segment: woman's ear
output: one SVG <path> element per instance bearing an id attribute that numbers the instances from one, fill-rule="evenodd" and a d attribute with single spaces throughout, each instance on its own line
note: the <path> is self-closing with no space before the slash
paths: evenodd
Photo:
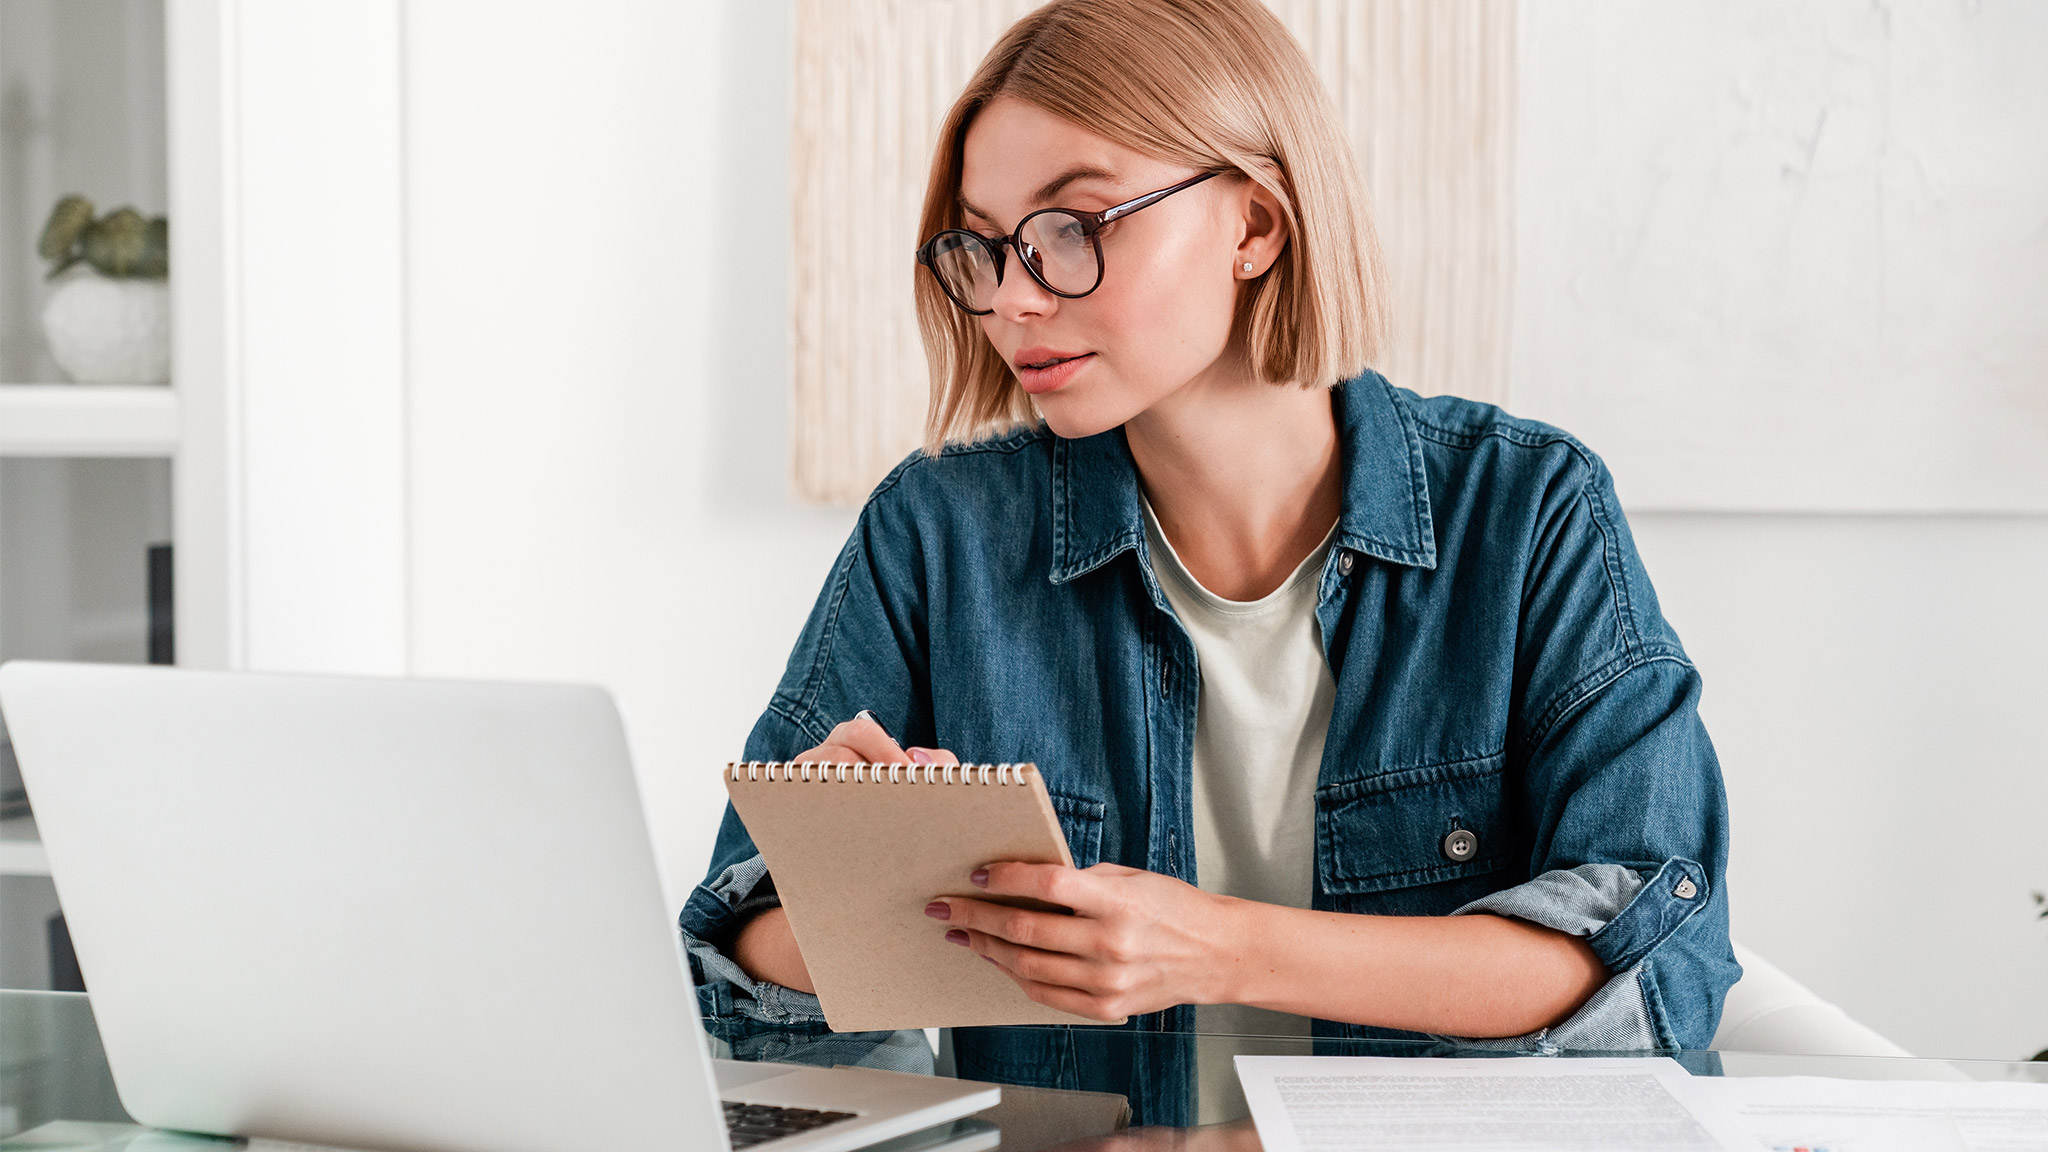
<path id="1" fill-rule="evenodd" d="M 1243 231 L 1236 249 L 1234 273 L 1238 279 L 1249 280 L 1263 275 L 1278 258 L 1288 240 L 1288 228 L 1277 197 L 1263 185 L 1247 178 L 1243 183 L 1240 204 Z"/>

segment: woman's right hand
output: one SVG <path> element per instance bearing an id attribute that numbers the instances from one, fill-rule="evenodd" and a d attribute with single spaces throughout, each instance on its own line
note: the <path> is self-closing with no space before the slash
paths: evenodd
<path id="1" fill-rule="evenodd" d="M 740 926 L 731 948 L 731 957 L 750 977 L 814 994 L 815 989 L 794 938 L 785 910 L 776 906 L 757 913 Z M 834 728 L 824 743 L 797 755 L 797 761 L 942 764 L 958 764 L 957 756 L 947 750 L 916 747 L 905 749 L 898 745 L 881 725 L 864 712 Z"/>
<path id="2" fill-rule="evenodd" d="M 865 711 L 834 728 L 823 743 L 794 757 L 797 761 L 937 764 L 959 764 L 957 757 L 947 750 L 918 747 L 904 748 L 898 745 L 883 727 Z"/>

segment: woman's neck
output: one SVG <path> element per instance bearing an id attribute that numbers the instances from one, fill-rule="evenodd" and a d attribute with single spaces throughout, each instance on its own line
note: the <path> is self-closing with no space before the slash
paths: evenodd
<path id="1" fill-rule="evenodd" d="M 1341 458 L 1330 391 L 1256 382 L 1246 373 L 1227 380 L 1198 378 L 1124 425 L 1144 491 L 1170 544 L 1196 580 L 1216 595 L 1235 600 L 1256 600 L 1276 590 L 1325 537 L 1341 511 Z"/>

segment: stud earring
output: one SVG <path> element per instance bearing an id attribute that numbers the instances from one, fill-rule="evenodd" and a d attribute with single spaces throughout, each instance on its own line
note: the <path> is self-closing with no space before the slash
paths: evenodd
<path id="1" fill-rule="evenodd" d="M 1247 262 L 1242 265 L 1242 270 L 1246 272 L 1251 272 L 1253 269 L 1253 263 Z"/>

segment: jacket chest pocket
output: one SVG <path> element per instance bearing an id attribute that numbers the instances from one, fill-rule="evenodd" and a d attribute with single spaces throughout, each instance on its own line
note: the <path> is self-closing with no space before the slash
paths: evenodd
<path id="1" fill-rule="evenodd" d="M 1401 770 L 1318 788 L 1316 795 L 1317 880 L 1340 909 L 1399 915 L 1442 915 L 1503 885 L 1490 875 L 1508 867 L 1516 857 L 1501 754 Z"/>
<path id="2" fill-rule="evenodd" d="M 1048 796 L 1066 839 L 1076 868 L 1086 868 L 1100 862 L 1102 829 L 1107 807 L 1103 802 L 1085 799 L 1048 790 Z"/>

